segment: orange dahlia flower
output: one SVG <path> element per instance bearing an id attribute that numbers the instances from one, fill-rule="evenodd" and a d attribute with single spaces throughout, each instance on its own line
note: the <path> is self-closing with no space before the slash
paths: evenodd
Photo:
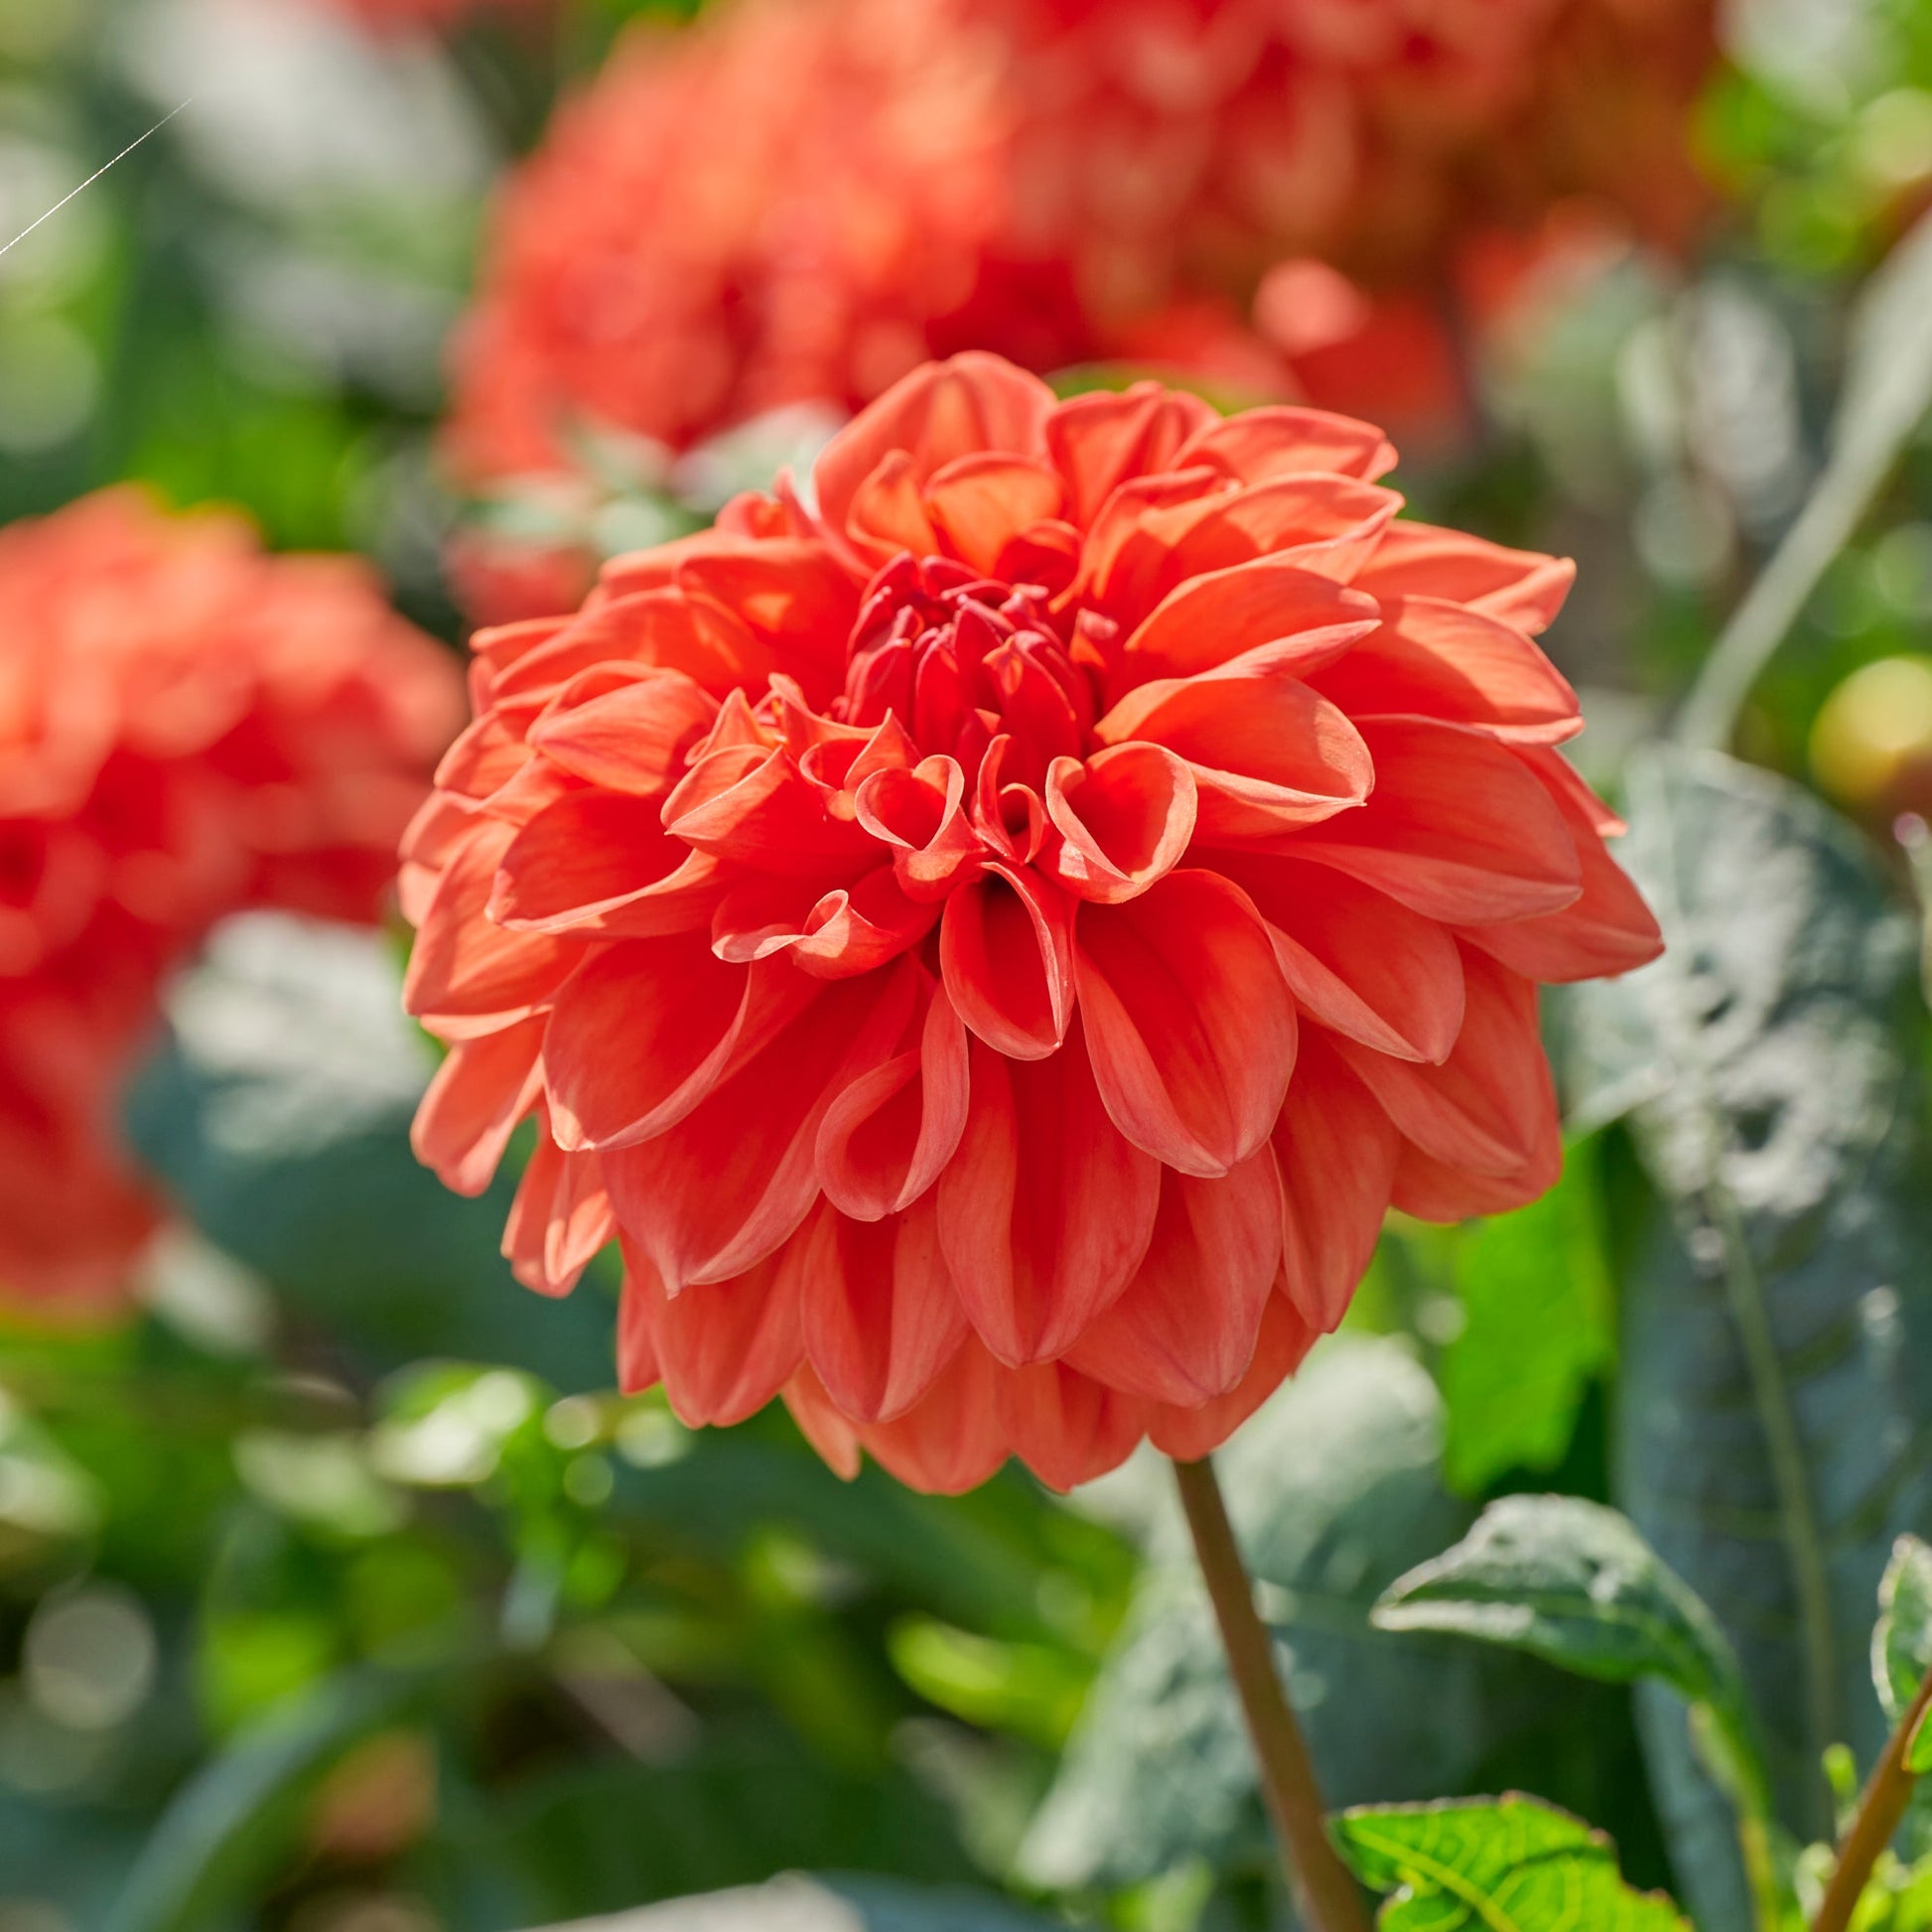
<path id="1" fill-rule="evenodd" d="M 121 1082 L 156 1019 L 159 984 L 224 912 L 265 904 L 357 921 L 375 918 L 394 873 L 393 841 L 420 801 L 430 763 L 461 722 L 458 680 L 444 653 L 390 612 L 360 567 L 340 559 L 267 559 L 240 520 L 223 514 L 165 517 L 137 492 L 116 489 L 0 531 L 0 1293 L 70 1302 L 114 1297 L 156 1208 L 119 1149 L 115 1120 Z"/>
<path id="2" fill-rule="evenodd" d="M 781 1392 L 810 1438 L 844 1469 L 865 1449 L 917 1487 L 961 1490 L 1015 1453 L 1058 1487 L 1104 1471 L 1144 1437 L 1183 1456 L 1217 1445 L 1342 1313 L 1390 1203 L 1435 1219 L 1511 1207 L 1546 1189 L 1560 1168 L 1557 1114 L 1536 1022 L 1536 982 L 1622 972 L 1657 952 L 1657 927 L 1601 842 L 1614 823 L 1554 749 L 1581 727 L 1574 693 L 1531 640 L 1566 593 L 1570 565 L 1396 518 L 1387 441 L 1364 423 L 1285 406 L 1228 418 L 1156 385 L 1065 401 L 1000 358 L 972 353 L 909 375 L 837 437 L 816 465 L 812 496 L 741 497 L 712 531 L 614 562 L 579 615 L 482 632 L 472 673 L 476 712 L 405 843 L 404 909 L 420 928 L 405 999 L 451 1049 L 417 1117 L 417 1149 L 454 1188 L 481 1190 L 525 1116 L 539 1128 L 504 1240 L 522 1280 L 561 1294 L 614 1236 L 626 1264 L 618 1348 L 627 1387 L 657 1383 L 691 1424 L 737 1421 Z"/>

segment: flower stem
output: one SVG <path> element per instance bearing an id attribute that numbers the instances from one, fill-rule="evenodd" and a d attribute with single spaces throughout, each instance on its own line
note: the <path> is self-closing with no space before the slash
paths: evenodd
<path id="1" fill-rule="evenodd" d="M 1930 1670 L 1892 1734 L 1861 1798 L 1857 1813 L 1840 1840 L 1836 1866 L 1814 1923 L 1813 1932 L 1846 1932 L 1877 1859 L 1889 1843 L 1904 1814 L 1918 1777 L 1906 1764 L 1912 1742 L 1932 1707 L 1932 1674 Z"/>
<path id="2" fill-rule="evenodd" d="M 1173 1463 L 1179 1492 L 1260 1767 L 1262 1787 L 1301 1914 L 1311 1932 L 1369 1932 L 1362 1894 L 1331 1846 L 1323 1822 L 1324 1806 L 1307 1746 L 1276 1670 L 1270 1631 L 1256 1610 L 1253 1586 L 1241 1557 L 1210 1459 Z"/>

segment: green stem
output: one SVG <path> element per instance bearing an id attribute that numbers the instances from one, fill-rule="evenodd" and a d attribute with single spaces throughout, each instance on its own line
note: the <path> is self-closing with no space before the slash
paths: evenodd
<path id="1" fill-rule="evenodd" d="M 1255 1606 L 1254 1587 L 1240 1555 L 1211 1460 L 1173 1463 L 1178 1488 L 1260 1768 L 1263 1791 L 1302 1917 L 1312 1932 L 1369 1932 L 1362 1894 L 1330 1844 L 1323 1821 L 1324 1806 L 1310 1754 L 1276 1669 L 1270 1632 Z"/>

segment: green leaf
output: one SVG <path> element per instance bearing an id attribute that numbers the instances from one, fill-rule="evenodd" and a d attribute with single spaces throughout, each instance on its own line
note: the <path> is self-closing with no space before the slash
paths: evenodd
<path id="1" fill-rule="evenodd" d="M 171 1035 L 138 1082 L 128 1110 L 135 1148 L 200 1230 L 344 1339 L 376 1371 L 425 1355 L 517 1363 L 565 1390 L 608 1387 L 615 1379 L 612 1310 L 595 1291 L 552 1302 L 517 1286 L 498 1251 L 514 1178 L 504 1174 L 481 1200 L 459 1199 L 417 1163 L 408 1145 L 409 1118 L 434 1066 L 429 1046 L 400 1015 L 399 967 L 385 942 L 373 934 L 271 914 L 253 914 L 225 925 L 171 998 Z"/>
<path id="2" fill-rule="evenodd" d="M 825 1865 L 943 1885 L 967 1880 L 972 1874 L 947 1810 L 914 1779 L 837 1771 L 779 1729 L 748 1721 L 712 1724 L 695 1747 L 658 1762 L 612 1755 L 521 1778 L 509 1791 L 454 1792 L 430 1852 L 464 1888 L 486 1882 L 522 1902 L 517 1925 L 566 1920 L 759 1882 L 773 1872 Z M 472 1915 L 455 1909 L 444 1916 L 461 1924 Z"/>
<path id="3" fill-rule="evenodd" d="M 1375 1607 L 1374 1620 L 1383 1629 L 1450 1632 L 1523 1649 L 1575 1673 L 1623 1684 L 1654 1676 L 1672 1685 L 1687 1701 L 1710 1706 L 1734 1734 L 1747 1739 L 1752 1724 L 1734 1653 L 1706 1606 L 1619 1512 L 1579 1497 L 1509 1496 L 1489 1506 L 1463 1542 L 1398 1580 Z"/>
<path id="4" fill-rule="evenodd" d="M 1429 1376 L 1398 1343 L 1337 1337 L 1216 1456 L 1231 1512 L 1278 1639 L 1278 1660 L 1332 1803 L 1429 1796 L 1487 1777 L 1503 1744 L 1523 1749 L 1546 1721 L 1574 1739 L 1588 1733 L 1578 1692 L 1530 1661 L 1428 1635 L 1378 1631 L 1369 1613 L 1383 1587 L 1465 1529 L 1469 1513 L 1441 1488 L 1442 1403 Z M 1251 1748 L 1226 1677 L 1218 1635 L 1177 1524 L 1141 1585 L 1020 1857 L 1028 1880 L 1052 1887 L 1135 1884 L 1195 1860 L 1265 1868 L 1271 1853 L 1256 1794 Z M 1530 1775 L 1508 1760 L 1501 1776 Z"/>
<path id="5" fill-rule="evenodd" d="M 1358 1808 L 1340 1815 L 1333 1827 L 1341 1851 L 1365 1885 L 1390 1895 L 1377 1920 L 1384 1932 L 1690 1932 L 1686 1922 L 1667 1898 L 1633 1891 L 1620 1876 L 1609 1841 L 1568 1814 L 1520 1795 L 1493 1800 L 1451 1801 L 1431 1805 Z"/>
<path id="6" fill-rule="evenodd" d="M 1457 1492 L 1476 1496 L 1511 1468 L 1554 1468 L 1570 1444 L 1585 1391 L 1614 1354 L 1610 1288 L 1604 1263 L 1593 1147 L 1587 1143 L 1569 1150 L 1562 1180 L 1547 1196 L 1517 1212 L 1475 1224 L 1455 1237 L 1450 1267 L 1463 1318 L 1461 1330 L 1444 1351 L 1437 1369 L 1447 1410 L 1446 1474 Z"/>
<path id="7" fill-rule="evenodd" d="M 601 1922 L 600 1932 L 1042 1932 L 1051 1923 L 994 1896 L 951 1888 L 930 1889 L 887 1881 L 857 1878 L 790 1875 L 765 1884 L 671 1901 Z"/>
<path id="8" fill-rule="evenodd" d="M 371 1672 L 345 1672 L 326 1682 L 292 1710 L 275 1714 L 203 1765 L 168 1806 L 132 1868 L 106 1924 L 106 1932 L 203 1932 L 279 1865 L 300 1819 L 302 1806 L 324 1774 L 351 1745 L 403 1715 L 423 1693 L 423 1679 Z"/>
<path id="9" fill-rule="evenodd" d="M 1932 1280 L 1925 1275 L 1924 1153 L 1916 1080 L 1924 1021 L 1915 990 L 1915 928 L 1858 833 L 1789 782 L 1716 756 L 1658 755 L 1632 767 L 1625 861 L 1662 918 L 1668 951 L 1653 967 L 1582 993 L 1569 1018 L 1585 1058 L 1586 1108 L 1636 1101 L 1634 1139 L 1661 1201 L 1639 1233 L 1623 1295 L 1613 1495 L 1664 1560 L 1709 1605 L 1733 1646 L 1763 1727 L 1780 1816 L 1794 1834 L 1829 1839 L 1834 1819 L 1818 1766 L 1829 1743 L 1848 1739 L 1867 1763 L 1882 1745 L 1881 1716 L 1868 1690 L 1868 1609 L 1894 1534 L 1932 1511 Z M 1649 1685 L 1639 1694 L 1653 1772 L 1698 1914 L 1716 1928 L 1743 1922 L 1727 1809 L 1695 1766 L 1681 1704 Z"/>
<path id="10" fill-rule="evenodd" d="M 1921 1688 L 1928 1667 L 1932 1667 L 1932 1548 L 1915 1535 L 1900 1535 L 1879 1586 L 1879 1614 L 1871 1637 L 1871 1668 L 1879 1699 L 1889 1721 L 1895 1725 L 1903 1720 Z M 1906 1769 L 1920 1774 L 1932 1768 L 1932 1738 L 1922 1725 L 1907 1750 Z"/>

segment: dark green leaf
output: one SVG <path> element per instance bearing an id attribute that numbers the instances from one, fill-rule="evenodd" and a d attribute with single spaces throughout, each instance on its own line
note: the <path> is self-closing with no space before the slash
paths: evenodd
<path id="1" fill-rule="evenodd" d="M 1731 1641 L 1765 1729 L 1780 1812 L 1792 1831 L 1829 1838 L 1833 1819 L 1818 1767 L 1827 1744 L 1848 1738 L 1867 1762 L 1882 1741 L 1881 1716 L 1868 1690 L 1868 1606 L 1894 1533 L 1932 1510 L 1932 1281 L 1925 1276 L 1914 927 L 1857 833 L 1792 784 L 1714 756 L 1649 758 L 1632 771 L 1625 859 L 1662 918 L 1669 950 L 1657 965 L 1587 992 L 1574 1013 L 1598 1093 L 1638 1099 L 1635 1139 L 1663 1202 L 1644 1232 L 1623 1298 L 1616 1497 L 1662 1557 L 1709 1605 Z M 1655 1686 L 1644 1692 L 1653 1768 L 1700 1914 L 1716 1927 L 1742 1922 L 1725 1809 L 1694 1767 L 1682 1708 Z"/>
<path id="2" fill-rule="evenodd" d="M 1871 1666 L 1879 1698 L 1889 1721 L 1896 1725 L 1905 1716 L 1932 1665 L 1932 1548 L 1915 1535 L 1899 1536 L 1879 1587 L 1880 1612 L 1871 1637 Z M 1932 1768 L 1932 1739 L 1922 1727 L 1907 1751 L 1906 1768 L 1918 1774 Z"/>
<path id="3" fill-rule="evenodd" d="M 1750 1718 L 1734 1655 L 1706 1605 L 1660 1559 L 1632 1524 L 1617 1511 L 1573 1496 L 1510 1496 L 1490 1505 L 1462 1543 L 1398 1580 L 1377 1605 L 1374 1619 L 1383 1629 L 1451 1632 L 1524 1649 L 1570 1671 L 1614 1682 L 1660 1677 L 1693 1703 L 1709 1705 L 1734 1734 L 1749 1735 Z"/>
<path id="4" fill-rule="evenodd" d="M 1622 1881 L 1609 1840 L 1563 1812 L 1522 1796 L 1450 1802 L 1432 1805 L 1363 1808 L 1344 1813 L 1333 1825 L 1342 1852 L 1365 1884 L 1390 1895 L 1377 1920 L 1384 1932 L 1690 1932 L 1684 1920 L 1667 1898 L 1635 1892 Z"/>

